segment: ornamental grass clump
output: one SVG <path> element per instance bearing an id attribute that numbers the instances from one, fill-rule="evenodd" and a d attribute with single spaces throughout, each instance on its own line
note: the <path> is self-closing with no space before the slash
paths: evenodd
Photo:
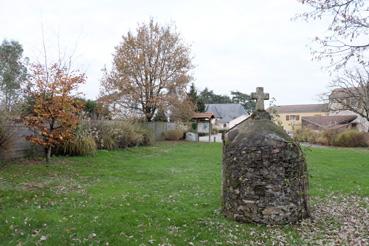
<path id="1" fill-rule="evenodd" d="M 294 135 L 294 139 L 299 142 L 307 142 L 313 144 L 317 144 L 329 146 L 348 147 L 369 147 L 369 134 L 365 132 L 361 132 L 355 129 L 328 129 L 320 131 L 316 131 L 306 128 L 304 129 L 300 129 L 296 131 Z"/>
<path id="2" fill-rule="evenodd" d="M 126 148 L 130 147 L 150 145 L 154 143 L 154 138 L 152 132 L 138 124 L 131 121 L 115 121 L 117 122 L 109 121 L 103 121 L 105 122 L 100 122 L 95 126 L 90 129 L 97 145 L 98 149 L 104 149 L 111 150 L 119 148 Z"/>
<path id="3" fill-rule="evenodd" d="M 318 139 L 317 144 L 320 144 L 330 146 L 335 146 L 335 140 L 337 136 L 338 133 L 339 135 L 339 130 L 333 129 L 327 129 L 325 130 L 320 132 L 317 139 Z"/>
<path id="4" fill-rule="evenodd" d="M 124 148 L 138 146 L 143 144 L 143 134 L 142 134 L 138 131 L 139 127 L 138 127 L 134 124 L 131 123 L 133 122 L 125 121 L 121 121 L 123 122 L 119 122 L 115 123 L 114 130 L 114 137 L 117 144 L 118 148 Z"/>
<path id="5" fill-rule="evenodd" d="M 342 132 L 338 134 L 337 135 L 334 140 L 333 144 L 334 146 L 347 147 L 368 147 L 369 142 L 369 138 L 368 133 L 358 131 L 353 129 L 349 129 Z"/>
<path id="6" fill-rule="evenodd" d="M 117 148 L 114 137 L 114 128 L 112 124 L 109 124 L 103 121 L 102 121 L 100 122 L 99 122 L 94 126 L 90 128 L 90 131 L 94 139 L 98 149 L 100 149 L 113 150 Z"/>
<path id="7" fill-rule="evenodd" d="M 59 150 L 58 152 L 64 155 L 77 156 L 82 156 L 91 154 L 95 154 L 97 147 L 94 139 L 86 127 L 82 125 L 77 128 L 72 138 L 67 140 L 63 145 L 58 148 Z"/>
<path id="8" fill-rule="evenodd" d="M 148 146 L 154 144 L 155 140 L 153 133 L 151 130 L 146 128 L 140 127 L 141 128 L 137 128 L 136 131 L 137 133 L 142 134 L 142 141 L 141 145 L 146 146 Z"/>
<path id="9" fill-rule="evenodd" d="M 304 129 L 297 129 L 294 134 L 294 136 L 293 136 L 295 141 L 300 142 L 317 143 L 317 139 L 319 138 L 319 133 L 310 129 L 306 128 L 302 128 Z"/>

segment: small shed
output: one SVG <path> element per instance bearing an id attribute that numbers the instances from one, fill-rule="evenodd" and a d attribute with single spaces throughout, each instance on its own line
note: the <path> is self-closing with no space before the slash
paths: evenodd
<path id="1" fill-rule="evenodd" d="M 209 135 L 209 143 L 211 140 L 212 125 L 211 120 L 215 118 L 214 114 L 210 112 L 196 112 L 192 117 L 192 121 L 195 121 L 196 123 L 196 130 L 197 134 L 202 133 L 208 133 Z M 199 142 L 199 137 L 198 140 Z"/>

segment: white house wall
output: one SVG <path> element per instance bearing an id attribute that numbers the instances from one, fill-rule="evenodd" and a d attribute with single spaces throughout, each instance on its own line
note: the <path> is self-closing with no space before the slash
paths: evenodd
<path id="1" fill-rule="evenodd" d="M 249 117 L 249 115 L 242 115 L 232 120 L 228 123 L 228 127 L 231 128 L 238 124 Z"/>

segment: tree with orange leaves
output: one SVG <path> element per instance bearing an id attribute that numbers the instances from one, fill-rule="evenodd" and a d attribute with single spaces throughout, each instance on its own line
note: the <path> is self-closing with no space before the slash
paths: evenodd
<path id="1" fill-rule="evenodd" d="M 74 94 L 79 85 L 85 82 L 85 75 L 75 71 L 71 71 L 67 68 L 58 64 L 54 64 L 49 67 L 44 66 L 40 64 L 34 64 L 32 68 L 27 95 L 34 103 L 32 109 L 32 113 L 23 118 L 25 123 L 30 129 L 34 130 L 35 134 L 26 137 L 27 140 L 43 147 L 45 151 L 46 162 L 49 162 L 51 154 L 52 148 L 71 138 L 76 127 L 79 121 L 79 114 L 82 109 L 82 105 L 75 98 Z"/>

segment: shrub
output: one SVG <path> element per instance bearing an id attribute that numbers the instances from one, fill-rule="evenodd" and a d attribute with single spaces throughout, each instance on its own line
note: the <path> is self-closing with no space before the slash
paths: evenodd
<path id="1" fill-rule="evenodd" d="M 318 138 L 321 141 L 317 141 L 318 144 L 326 145 L 330 146 L 334 145 L 334 142 L 336 137 L 339 132 L 338 130 L 328 129 L 329 130 L 324 130 L 320 132 Z"/>
<path id="2" fill-rule="evenodd" d="M 103 149 L 112 150 L 117 148 L 114 137 L 114 128 L 112 124 L 108 124 L 104 122 L 100 122 L 95 126 L 90 128 L 91 135 L 92 135 L 94 139 L 98 149 Z"/>
<path id="3" fill-rule="evenodd" d="M 327 138 L 320 134 L 319 134 L 317 138 L 316 137 L 316 141 L 315 143 L 317 144 L 324 145 L 328 146 L 329 144 L 328 140 L 327 139 Z"/>
<path id="4" fill-rule="evenodd" d="M 65 155 L 77 156 L 82 155 L 95 154 L 97 147 L 94 139 L 86 127 L 82 125 L 83 126 L 79 126 L 74 134 L 74 138 L 70 139 L 63 143 L 63 145 L 58 148 L 57 152 L 62 154 Z"/>
<path id="5" fill-rule="evenodd" d="M 368 133 L 362 132 L 357 131 L 357 130 L 350 129 L 339 133 L 335 138 L 333 143 L 335 146 L 346 147 L 368 147 L 368 142 L 369 138 L 368 137 Z"/>
<path id="6" fill-rule="evenodd" d="M 114 149 L 118 148 L 118 147 L 116 143 L 113 135 L 103 135 L 100 142 L 100 149 L 114 150 Z"/>
<path id="7" fill-rule="evenodd" d="M 99 149 L 106 149 L 110 150 L 118 148 L 125 148 L 129 147 L 145 145 L 149 145 L 153 144 L 154 138 L 152 132 L 148 129 L 142 127 L 142 126 L 131 121 L 126 121 L 112 122 L 107 121 L 103 122 L 99 122 L 96 126 L 91 128 L 92 134 Z"/>
<path id="8" fill-rule="evenodd" d="M 118 147 L 120 148 L 124 148 L 142 145 L 143 143 L 143 134 L 138 131 L 139 126 L 138 128 L 135 124 L 132 124 L 132 122 L 124 121 L 123 122 L 115 123 L 114 130 L 114 137 Z"/>
<path id="9" fill-rule="evenodd" d="M 165 140 L 176 141 L 184 138 L 184 130 L 180 129 L 172 129 L 174 130 L 169 130 L 164 133 L 164 136 Z"/>
<path id="10" fill-rule="evenodd" d="M 362 132 L 352 129 L 347 129 L 342 131 L 329 129 L 318 132 L 306 128 L 304 129 L 300 129 L 295 131 L 294 138 L 296 141 L 303 142 L 307 142 L 311 143 L 331 146 L 350 147 L 369 147 L 369 137 L 368 133 Z"/>
<path id="11" fill-rule="evenodd" d="M 191 131 L 196 132 L 197 128 L 197 123 L 196 122 L 192 122 L 191 125 Z"/>
<path id="12" fill-rule="evenodd" d="M 298 129 L 294 132 L 293 137 L 295 141 L 302 142 L 317 143 L 317 141 L 319 137 L 319 133 L 307 128 L 301 128 L 303 129 Z"/>
<path id="13" fill-rule="evenodd" d="M 148 129 L 144 128 L 140 128 L 136 130 L 138 131 L 137 132 L 141 134 L 142 134 L 143 138 L 142 144 L 143 146 L 147 146 L 152 145 L 155 141 L 155 139 L 152 131 Z"/>

